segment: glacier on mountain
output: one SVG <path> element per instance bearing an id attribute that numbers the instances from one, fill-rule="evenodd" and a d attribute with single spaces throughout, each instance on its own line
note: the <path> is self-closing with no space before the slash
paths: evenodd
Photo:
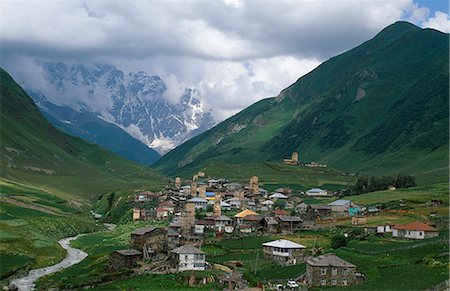
<path id="1" fill-rule="evenodd" d="M 168 89 L 163 80 L 157 75 L 151 75 L 142 71 L 127 74 L 111 65 L 99 64 L 80 65 L 82 64 L 45 63 L 41 64 L 43 76 L 48 83 L 41 88 L 26 88 L 30 91 L 35 93 L 31 96 L 42 96 L 52 103 L 69 107 L 80 112 L 86 111 L 94 113 L 105 121 L 118 125 L 132 136 L 140 140 L 150 147 L 163 154 L 189 139 L 207 130 L 216 124 L 212 111 L 206 109 L 201 101 L 200 93 L 193 88 L 186 88 L 184 92 L 177 103 L 169 102 L 163 95 Z M 34 101 L 39 105 L 39 100 Z"/>

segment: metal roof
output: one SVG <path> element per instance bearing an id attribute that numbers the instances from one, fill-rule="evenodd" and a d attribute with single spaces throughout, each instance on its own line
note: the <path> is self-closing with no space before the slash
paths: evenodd
<path id="1" fill-rule="evenodd" d="M 337 200 L 328 204 L 330 206 L 344 206 L 351 203 L 351 201 L 349 200 L 348 200 L 341 199 Z"/>
<path id="2" fill-rule="evenodd" d="M 277 198 L 285 199 L 289 198 L 285 195 L 280 193 L 277 193 L 270 195 L 269 198 Z"/>
<path id="3" fill-rule="evenodd" d="M 273 247 L 289 249 L 302 249 L 306 248 L 304 245 L 298 244 L 288 240 L 282 239 L 278 240 L 272 241 L 271 242 L 263 243 L 263 246 L 269 247 Z"/>
<path id="4" fill-rule="evenodd" d="M 198 202 L 207 203 L 207 200 L 203 198 L 198 197 L 194 197 L 194 198 L 188 200 L 188 202 L 195 202 L 193 203 Z"/>
<path id="5" fill-rule="evenodd" d="M 180 247 L 179 247 L 171 251 L 172 253 L 181 254 L 205 254 L 204 252 L 197 248 L 191 245 L 185 245 Z"/>
<path id="6" fill-rule="evenodd" d="M 317 257 L 309 258 L 306 262 L 306 263 L 312 266 L 322 266 L 326 267 L 330 266 L 331 267 L 356 267 L 356 266 L 338 257 L 334 254 L 325 254 Z"/>
<path id="7" fill-rule="evenodd" d="M 147 233 L 151 232 L 157 229 L 156 227 L 142 227 L 137 229 L 132 232 L 131 233 L 131 234 L 136 235 L 143 235 Z"/>

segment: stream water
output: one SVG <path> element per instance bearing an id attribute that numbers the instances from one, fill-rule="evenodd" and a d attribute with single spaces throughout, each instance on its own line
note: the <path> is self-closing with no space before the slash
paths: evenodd
<path id="1" fill-rule="evenodd" d="M 54 265 L 42 268 L 30 270 L 26 276 L 12 280 L 10 285 L 14 285 L 21 291 L 26 291 L 34 289 L 36 280 L 46 275 L 54 273 L 63 269 L 67 268 L 80 262 L 88 256 L 88 254 L 78 249 L 74 248 L 70 246 L 70 241 L 77 239 L 80 235 L 73 237 L 63 238 L 57 242 L 67 251 L 67 256 L 60 262 Z"/>

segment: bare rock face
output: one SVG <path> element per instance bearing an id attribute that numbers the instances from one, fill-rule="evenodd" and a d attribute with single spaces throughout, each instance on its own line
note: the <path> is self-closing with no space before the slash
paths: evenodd
<path id="1" fill-rule="evenodd" d="M 47 102 L 68 107 L 79 112 L 91 112 L 96 114 L 103 120 L 117 125 L 134 137 L 150 147 L 163 154 L 185 141 L 209 129 L 216 124 L 212 111 L 207 110 L 201 100 L 200 92 L 192 88 L 186 88 L 181 96 L 167 97 L 168 88 L 162 79 L 156 75 L 150 75 L 143 71 L 127 74 L 110 65 L 97 64 L 93 65 L 69 65 L 61 63 L 47 63 L 42 65 L 42 76 L 49 83 L 41 88 L 26 88 L 34 100 L 38 105 Z"/>

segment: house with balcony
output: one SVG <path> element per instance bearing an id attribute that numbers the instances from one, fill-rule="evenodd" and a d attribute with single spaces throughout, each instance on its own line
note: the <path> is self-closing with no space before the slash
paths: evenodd
<path id="1" fill-rule="evenodd" d="M 271 260 L 281 265 L 294 265 L 300 263 L 304 261 L 306 256 L 306 247 L 300 244 L 295 243 L 291 241 L 282 239 L 261 244 L 263 245 L 263 251 L 265 259 Z"/>
<path id="2" fill-rule="evenodd" d="M 171 260 L 173 264 L 178 271 L 197 270 L 205 270 L 206 266 L 205 253 L 199 249 L 191 245 L 185 245 L 174 249 L 171 252 Z"/>

